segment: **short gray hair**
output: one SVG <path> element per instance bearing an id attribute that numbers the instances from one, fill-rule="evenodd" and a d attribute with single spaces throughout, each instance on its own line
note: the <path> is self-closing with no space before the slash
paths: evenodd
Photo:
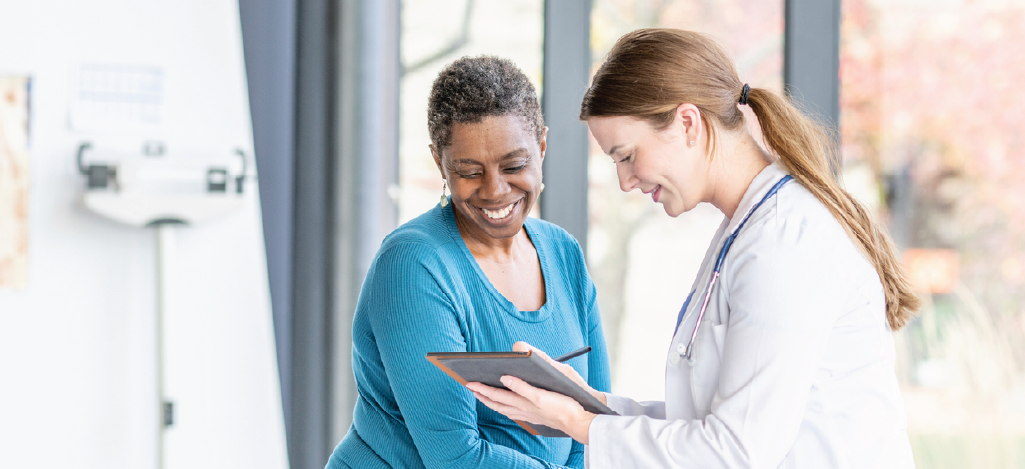
<path id="1" fill-rule="evenodd" d="M 432 142 L 438 151 L 451 144 L 451 129 L 453 123 L 479 123 L 484 117 L 513 115 L 521 117 L 528 130 L 533 132 L 539 144 L 543 134 L 544 122 L 536 90 L 522 71 L 509 60 L 492 56 L 462 57 L 448 65 L 439 73 L 432 86 L 428 104 L 428 128 Z"/>

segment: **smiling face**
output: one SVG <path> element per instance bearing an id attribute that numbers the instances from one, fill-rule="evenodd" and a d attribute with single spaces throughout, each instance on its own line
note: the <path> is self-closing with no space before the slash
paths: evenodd
<path id="1" fill-rule="evenodd" d="M 686 109 L 680 109 L 675 120 L 666 130 L 658 131 L 648 122 L 629 116 L 593 117 L 587 120 L 590 131 L 604 152 L 611 156 L 616 167 L 621 190 L 628 192 L 636 189 L 652 196 L 653 201 L 661 203 L 666 213 L 674 217 L 692 209 L 699 203 L 707 200 L 708 188 L 709 161 L 705 154 L 705 140 L 699 115 Z"/>
<path id="2" fill-rule="evenodd" d="M 463 235 L 482 240 L 486 238 L 499 239 L 511 238 L 520 232 L 529 212 L 539 195 L 542 181 L 541 165 L 546 147 L 545 138 L 539 143 L 534 132 L 529 130 L 521 117 L 513 115 L 483 117 L 479 123 L 453 123 L 451 127 L 451 144 L 441 149 L 431 146 L 432 154 L 451 191 L 454 211 L 457 223 Z"/>

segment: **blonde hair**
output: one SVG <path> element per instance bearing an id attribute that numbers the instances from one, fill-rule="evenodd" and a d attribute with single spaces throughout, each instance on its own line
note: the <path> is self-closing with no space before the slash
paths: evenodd
<path id="1" fill-rule="evenodd" d="M 627 34 L 618 40 L 597 72 L 583 98 L 580 119 L 605 116 L 632 116 L 648 121 L 658 130 L 664 130 L 673 122 L 678 104 L 691 103 L 700 109 L 702 121 L 708 131 L 709 155 L 714 153 L 717 128 L 733 131 L 743 128 L 744 117 L 738 105 L 744 84 L 739 79 L 732 60 L 723 46 L 709 36 L 694 32 L 670 29 L 642 29 Z M 914 292 L 890 238 L 864 207 L 837 183 L 829 161 L 839 161 L 837 148 L 829 133 L 799 110 L 788 100 L 769 90 L 751 87 L 746 101 L 758 119 L 765 144 L 790 174 L 824 204 L 877 271 L 885 293 L 886 315 L 891 330 L 898 330 L 907 324 L 920 306 L 920 300 Z"/>

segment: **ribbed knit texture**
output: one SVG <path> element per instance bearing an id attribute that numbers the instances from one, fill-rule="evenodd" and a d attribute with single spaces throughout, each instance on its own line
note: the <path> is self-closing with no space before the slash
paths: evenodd
<path id="1" fill-rule="evenodd" d="M 548 438 L 531 435 L 512 421 L 480 404 L 471 393 L 425 359 L 427 352 L 479 351 L 508 351 L 517 340 L 525 340 L 555 357 L 589 344 L 594 349 L 588 354 L 568 361 L 596 390 L 609 391 L 610 383 L 608 359 L 593 287 L 578 243 L 561 228 L 543 221 L 528 218 L 525 227 L 539 258 L 545 282 L 546 302 L 539 311 L 521 312 L 495 289 L 476 263 L 459 234 L 450 205 L 435 208 L 395 230 L 384 240 L 363 284 L 353 323 L 353 367 L 359 393 L 352 427 L 332 455 L 327 468 L 522 468 L 583 467 L 583 446 L 568 438 Z"/>

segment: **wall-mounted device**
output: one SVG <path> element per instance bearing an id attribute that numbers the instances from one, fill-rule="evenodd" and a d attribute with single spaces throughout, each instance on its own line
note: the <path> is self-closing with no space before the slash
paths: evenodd
<path id="1" fill-rule="evenodd" d="M 210 159 L 199 162 L 186 160 L 174 161 L 164 157 L 166 149 L 163 143 L 150 141 L 143 145 L 142 155 L 123 159 L 115 163 L 100 160 L 87 162 L 85 152 L 92 150 L 91 142 L 83 142 L 78 147 L 76 159 L 79 172 L 86 176 L 86 191 L 83 197 L 84 206 L 90 210 L 116 222 L 134 227 L 153 227 L 156 234 L 156 334 L 157 406 L 155 411 L 159 426 L 156 430 L 158 469 L 164 467 L 164 441 L 167 431 L 174 423 L 175 404 L 168 398 L 164 384 L 163 318 L 168 312 L 167 293 L 174 290 L 169 287 L 175 275 L 173 264 L 175 260 L 174 226 L 192 226 L 216 219 L 242 207 L 248 165 L 246 155 L 242 150 L 235 150 L 235 155 L 241 158 L 241 168 L 234 175 L 229 168 L 232 156 L 219 159 L 224 164 L 211 166 Z"/>
<path id="2" fill-rule="evenodd" d="M 87 177 L 87 190 L 82 200 L 86 208 L 114 221 L 132 226 L 143 227 L 161 223 L 196 225 L 218 218 L 241 207 L 248 165 L 246 154 L 241 150 L 234 151 L 242 161 L 240 172 L 232 175 L 228 165 L 212 166 L 191 162 L 176 162 L 163 158 L 164 146 L 158 142 L 148 142 L 144 145 L 143 156 L 121 160 L 116 163 L 87 161 L 86 152 L 92 153 L 93 146 L 89 141 L 79 144 L 76 158 L 79 172 Z"/>

